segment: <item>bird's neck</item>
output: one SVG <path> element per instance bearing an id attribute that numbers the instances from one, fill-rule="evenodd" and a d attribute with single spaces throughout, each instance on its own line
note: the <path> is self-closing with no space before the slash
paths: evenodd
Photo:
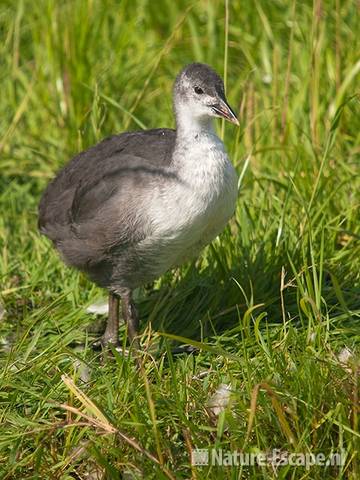
<path id="1" fill-rule="evenodd" d="M 177 143 L 184 141 L 189 142 L 193 138 L 199 137 L 199 135 L 215 135 L 212 118 L 208 116 L 197 116 L 192 113 L 190 109 L 185 106 L 177 106 L 175 109 L 177 139 Z"/>
<path id="2" fill-rule="evenodd" d="M 185 181 L 191 183 L 194 174 L 198 179 L 218 175 L 218 170 L 222 168 L 225 159 L 227 158 L 224 145 L 215 132 L 213 126 L 212 118 L 208 116 L 204 117 L 196 117 L 189 112 L 176 110 L 176 139 L 174 149 L 172 153 L 172 166 Z"/>

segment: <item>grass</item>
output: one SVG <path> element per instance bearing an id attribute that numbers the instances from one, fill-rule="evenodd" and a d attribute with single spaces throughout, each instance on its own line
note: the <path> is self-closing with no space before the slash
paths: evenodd
<path id="1" fill-rule="evenodd" d="M 2 319 L 0 325 L 1 348 L 0 393 L 0 476 L 4 479 L 167 478 L 356 479 L 360 477 L 359 451 L 360 219 L 359 9 L 354 0 L 301 2 L 174 1 L 44 0 L 0 1 L 1 66 L 0 131 L 1 170 L 0 187 L 0 262 Z M 132 358 L 116 354 L 105 361 L 87 346 L 96 335 L 90 327 L 94 320 L 84 309 L 104 293 L 61 263 L 48 241 L 37 233 L 37 204 L 45 185 L 72 155 L 111 133 L 145 127 L 172 126 L 171 87 L 175 75 L 183 65 L 194 60 L 207 62 L 226 75 L 228 98 L 239 116 L 241 128 L 218 125 L 241 180 L 236 216 L 197 262 L 171 272 L 138 294 L 144 349 L 140 370 Z M 343 466 L 284 466 L 190 467 L 191 448 L 217 448 L 254 453 L 280 449 L 284 452 L 325 453 L 343 452 Z M 207 403 L 222 383 L 231 386 L 230 404 L 216 417 Z M 198 355 L 172 356 L 171 347 L 176 340 L 200 347 Z M 350 359 L 341 361 L 339 354 L 345 347 L 351 351 Z"/>

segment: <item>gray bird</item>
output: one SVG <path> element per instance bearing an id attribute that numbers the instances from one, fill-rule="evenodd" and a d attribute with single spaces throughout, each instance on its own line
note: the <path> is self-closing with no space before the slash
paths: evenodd
<path id="1" fill-rule="evenodd" d="M 106 329 L 101 341 L 102 345 L 118 344 L 119 314 L 119 297 L 122 302 L 122 311 L 130 340 L 137 341 L 139 322 L 132 295 L 134 289 L 156 279 L 169 269 L 197 256 L 202 248 L 213 240 L 222 230 L 234 212 L 237 198 L 237 175 L 228 157 L 223 143 L 213 130 L 213 117 L 222 117 L 237 125 L 238 120 L 226 100 L 223 81 L 215 71 L 206 64 L 194 63 L 185 67 L 177 76 L 173 91 L 173 102 L 177 129 L 156 129 L 128 132 L 112 136 L 74 157 L 48 186 L 42 197 L 39 207 L 39 230 L 52 241 L 65 263 L 82 271 L 94 282 L 109 291 L 109 315 Z"/>

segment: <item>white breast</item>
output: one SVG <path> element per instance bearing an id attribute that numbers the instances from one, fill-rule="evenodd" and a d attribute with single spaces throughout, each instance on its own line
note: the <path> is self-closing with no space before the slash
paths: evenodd
<path id="1" fill-rule="evenodd" d="M 156 261 L 160 275 L 172 266 L 181 263 L 188 258 L 198 254 L 199 250 L 207 244 L 220 233 L 234 212 L 237 196 L 237 175 L 225 151 L 223 143 L 214 133 L 207 133 L 196 137 L 190 145 L 178 145 L 174 153 L 173 175 L 177 176 L 170 182 L 165 182 L 160 190 L 154 193 L 153 200 L 147 207 L 151 222 L 153 234 L 140 245 L 149 253 L 149 249 L 156 251 Z"/>

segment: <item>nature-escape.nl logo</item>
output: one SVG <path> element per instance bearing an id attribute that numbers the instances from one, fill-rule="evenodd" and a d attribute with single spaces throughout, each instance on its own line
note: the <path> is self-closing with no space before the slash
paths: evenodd
<path id="1" fill-rule="evenodd" d="M 295 466 L 302 466 L 308 469 L 313 465 L 322 466 L 342 466 L 344 463 L 344 452 L 336 452 L 329 455 L 320 452 L 316 454 L 312 453 L 286 452 L 279 449 L 275 449 L 269 452 L 254 452 L 230 451 L 221 449 L 207 448 L 201 449 L 193 449 L 191 456 L 191 464 L 194 466 L 256 466 L 262 467 L 267 465 L 276 466 L 282 466 L 286 465 Z"/>

